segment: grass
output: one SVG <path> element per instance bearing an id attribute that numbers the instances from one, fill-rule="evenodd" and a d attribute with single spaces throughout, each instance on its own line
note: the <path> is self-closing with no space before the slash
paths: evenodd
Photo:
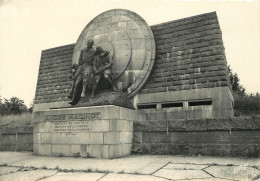
<path id="1" fill-rule="evenodd" d="M 124 174 L 125 173 L 123 169 L 122 171 L 116 173 L 120 174 Z"/>
<path id="2" fill-rule="evenodd" d="M 58 166 L 57 165 L 54 169 L 50 169 L 49 167 L 49 169 L 45 166 L 43 166 L 42 169 L 51 170 L 58 170 L 60 172 L 66 172 L 64 173 L 73 172 L 71 173 L 78 172 L 93 173 L 112 173 L 111 171 L 105 170 L 101 170 L 97 169 L 93 170 L 90 168 L 89 168 L 86 170 L 82 170 L 66 169 L 62 169 Z"/>
<path id="3" fill-rule="evenodd" d="M 227 166 L 234 166 L 234 164 L 227 164 Z"/>
<path id="4" fill-rule="evenodd" d="M 130 172 L 130 174 L 139 175 L 143 175 L 139 172 L 135 171 L 136 172 Z"/>
<path id="5" fill-rule="evenodd" d="M 93 172 L 98 173 L 111 173 L 111 172 L 107 170 L 103 170 L 95 169 L 95 171 Z"/>
<path id="6" fill-rule="evenodd" d="M 3 126 L 11 127 L 22 126 L 24 127 L 33 125 L 32 124 L 32 114 L 30 113 L 24 113 L 20 115 L 12 115 L 4 116 L 0 116 L 0 124 L 1 128 Z"/>
<path id="7" fill-rule="evenodd" d="M 45 165 L 41 168 L 43 169 L 47 169 L 47 167 Z"/>
<path id="8" fill-rule="evenodd" d="M 259 170 L 257 166 L 253 165 L 255 166 L 251 166 L 251 167 L 256 169 Z"/>

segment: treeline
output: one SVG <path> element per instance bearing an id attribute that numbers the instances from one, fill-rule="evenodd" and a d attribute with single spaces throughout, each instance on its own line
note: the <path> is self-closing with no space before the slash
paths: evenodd
<path id="1" fill-rule="evenodd" d="M 9 99 L 1 99 L 0 97 L 0 115 L 14 115 L 21 114 L 25 112 L 27 112 L 32 113 L 33 109 L 33 103 L 28 109 L 27 107 L 24 103 L 24 101 L 16 97 L 13 97 Z"/>
<path id="2" fill-rule="evenodd" d="M 247 115 L 260 114 L 260 98 L 259 93 L 253 94 L 252 93 L 248 94 L 247 94 L 245 89 L 241 84 L 240 86 L 240 81 L 238 77 L 237 73 L 233 73 L 232 69 L 228 65 L 229 74 L 231 85 L 232 90 L 234 99 L 234 108 L 235 116 Z"/>

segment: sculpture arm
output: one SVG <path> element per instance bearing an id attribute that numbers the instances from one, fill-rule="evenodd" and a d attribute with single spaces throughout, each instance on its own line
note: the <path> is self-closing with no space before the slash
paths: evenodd
<path id="1" fill-rule="evenodd" d="M 108 55 L 107 60 L 107 64 L 105 65 L 105 69 L 110 69 L 113 65 L 113 63 L 110 57 Z"/>

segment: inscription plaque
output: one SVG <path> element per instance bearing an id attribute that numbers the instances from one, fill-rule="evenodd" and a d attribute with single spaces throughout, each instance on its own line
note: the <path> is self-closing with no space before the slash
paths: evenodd
<path id="1" fill-rule="evenodd" d="M 55 122 L 53 126 L 53 132 L 63 133 L 82 132 L 91 132 L 92 130 L 91 131 L 90 121 L 74 121 L 70 122 Z"/>
<path id="2" fill-rule="evenodd" d="M 88 120 L 96 119 L 100 118 L 101 112 L 96 112 L 92 113 L 85 113 L 71 114 L 55 115 L 50 115 L 44 116 L 44 121 L 68 121 L 79 120 L 77 121 Z"/>

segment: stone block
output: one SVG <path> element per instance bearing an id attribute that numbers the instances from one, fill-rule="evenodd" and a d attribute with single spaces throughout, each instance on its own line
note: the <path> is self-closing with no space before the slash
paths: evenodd
<path id="1" fill-rule="evenodd" d="M 116 120 L 116 131 L 131 131 L 129 132 L 133 131 L 133 121 L 123 120 Z"/>
<path id="2" fill-rule="evenodd" d="M 33 143 L 33 139 L 32 135 L 28 134 L 16 134 L 18 135 L 14 137 L 16 137 L 15 142 L 12 143 L 23 144 L 31 144 Z M 14 136 L 12 135 L 2 135 L 5 136 Z M 9 141 L 8 143 L 10 143 Z"/>
<path id="3" fill-rule="evenodd" d="M 19 135 L 1 135 L 0 138 L 1 143 L 0 141 L 0 143 L 3 144 L 16 144 L 17 143 L 17 139 Z"/>
<path id="4" fill-rule="evenodd" d="M 187 144 L 189 143 L 190 135 L 189 137 L 189 132 L 171 132 L 169 133 L 168 134 L 169 139 L 168 143 L 170 144 L 174 144 L 178 145 L 183 144 Z"/>
<path id="5" fill-rule="evenodd" d="M 33 147 L 33 153 L 36 155 L 40 154 L 38 153 L 39 151 L 39 144 L 35 144 L 34 142 Z"/>
<path id="6" fill-rule="evenodd" d="M 179 108 L 172 108 L 168 110 L 167 113 L 167 119 L 186 119 L 186 114 L 184 110 L 179 110 Z"/>
<path id="7" fill-rule="evenodd" d="M 52 145 L 50 144 L 38 144 L 34 145 L 34 150 L 35 148 L 39 156 L 40 155 L 51 156 L 52 154 Z"/>
<path id="8" fill-rule="evenodd" d="M 51 156 L 73 156 L 71 152 L 71 145 L 65 144 L 54 144 L 52 145 L 51 146 Z"/>
<path id="9" fill-rule="evenodd" d="M 171 134 L 173 133 L 161 132 L 143 132 L 142 137 L 143 143 L 170 143 L 171 141 Z"/>
<path id="10" fill-rule="evenodd" d="M 71 152 L 72 156 L 76 157 L 81 156 L 82 156 L 86 155 L 84 153 L 84 151 L 82 155 L 80 154 L 82 153 L 81 149 L 81 145 L 79 143 L 78 145 L 72 144 L 71 147 Z"/>
<path id="11" fill-rule="evenodd" d="M 109 130 L 112 131 L 117 131 L 116 128 L 116 123 L 117 123 L 116 119 L 112 119 L 114 120 L 110 120 L 109 123 Z"/>
<path id="12" fill-rule="evenodd" d="M 137 121 L 146 121 L 147 119 L 147 114 L 143 113 L 145 112 L 138 111 L 138 119 L 136 120 L 134 120 L 134 122 Z"/>
<path id="13" fill-rule="evenodd" d="M 120 107 L 116 106 L 99 106 L 101 107 L 97 107 L 99 108 L 98 111 L 101 112 L 101 119 L 119 119 L 120 117 L 120 115 L 118 114 L 120 110 Z"/>
<path id="14" fill-rule="evenodd" d="M 120 132 L 105 132 L 104 135 L 104 144 L 119 144 L 120 142 Z"/>
<path id="15" fill-rule="evenodd" d="M 91 144 L 103 144 L 104 142 L 104 138 L 103 140 L 104 133 L 89 133 L 89 139 L 90 137 L 89 142 Z"/>
<path id="16" fill-rule="evenodd" d="M 168 115 L 168 112 L 164 111 L 158 111 L 150 110 L 152 111 L 147 111 L 147 120 L 155 120 L 155 121 L 159 120 L 163 120 L 167 119 Z"/>
<path id="17" fill-rule="evenodd" d="M 51 143 L 54 144 L 90 144 L 91 142 L 90 137 L 90 133 L 51 133 Z M 101 133 L 96 133 L 98 134 L 103 134 Z M 94 139 L 95 139 L 95 137 L 91 138 Z M 95 133 L 91 133 L 94 134 L 96 134 Z"/>
<path id="18" fill-rule="evenodd" d="M 34 112 L 33 115 L 33 122 L 36 122 L 34 123 L 39 122 L 43 122 L 43 112 L 39 111 L 40 112 Z"/>
<path id="19" fill-rule="evenodd" d="M 42 143 L 41 142 L 41 133 L 34 133 L 33 136 L 33 143 L 38 144 Z"/>
<path id="20" fill-rule="evenodd" d="M 110 121 L 108 120 L 95 120 L 93 121 L 92 122 L 93 125 L 92 130 L 94 132 L 101 132 L 110 131 Z"/>
<path id="21" fill-rule="evenodd" d="M 80 147 L 80 153 L 81 157 L 87 157 L 88 155 L 86 153 L 86 145 L 85 144 L 81 144 Z"/>
<path id="22" fill-rule="evenodd" d="M 109 147 L 112 145 L 102 145 L 102 157 L 100 158 L 106 158 L 104 159 L 112 158 L 110 156 Z"/>
<path id="23" fill-rule="evenodd" d="M 133 120 L 138 120 L 138 111 L 133 110 L 121 107 L 120 108 L 120 113 L 119 111 L 120 117 L 120 119 L 128 120 L 135 121 Z"/>
<path id="24" fill-rule="evenodd" d="M 199 144 L 208 144 L 219 143 L 221 140 L 221 136 L 224 134 L 228 134 L 228 132 L 224 133 L 219 131 L 214 132 L 204 131 L 195 131 L 193 132 L 188 132 L 187 135 L 187 143 L 196 145 Z"/>
<path id="25" fill-rule="evenodd" d="M 53 124 L 50 122 L 45 122 L 43 123 L 39 123 L 39 128 L 38 132 L 40 133 L 47 132 L 48 133 L 49 131 L 50 133 L 53 128 Z"/>
<path id="26" fill-rule="evenodd" d="M 120 132 L 120 143 L 123 144 L 132 144 L 133 136 L 133 132 Z"/>
<path id="27" fill-rule="evenodd" d="M 131 152 L 132 144 L 122 144 L 122 156 L 126 156 L 131 154 Z"/>
<path id="28" fill-rule="evenodd" d="M 188 119 L 194 119 L 203 118 L 203 112 L 206 111 L 202 109 L 204 108 L 202 105 L 200 111 L 199 109 L 197 110 L 189 110 L 186 112 L 187 118 Z"/>
<path id="29" fill-rule="evenodd" d="M 123 156 L 122 144 L 117 144 L 119 145 L 110 145 L 109 148 L 109 158 L 118 158 Z"/>
<path id="30" fill-rule="evenodd" d="M 47 133 L 40 133 L 41 141 L 40 143 L 43 144 L 51 144 L 51 134 Z"/>
<path id="31" fill-rule="evenodd" d="M 117 153 L 116 155 L 116 149 L 115 146 L 117 145 L 109 145 L 109 149 L 108 147 L 109 151 L 108 149 L 109 154 L 109 158 L 118 158 L 118 152 Z M 118 151 L 120 150 L 117 150 L 117 152 Z"/>
<path id="32" fill-rule="evenodd" d="M 248 131 L 243 130 L 239 131 L 238 130 L 236 131 L 230 131 L 228 135 L 228 141 L 232 143 L 233 144 L 245 144 L 243 143 L 250 144 L 260 144 L 260 136 L 259 131 L 251 130 L 246 130 Z"/>
<path id="33" fill-rule="evenodd" d="M 109 145 L 111 146 L 115 146 L 115 154 L 119 156 L 115 157 L 118 158 L 124 156 L 123 153 L 123 144 L 119 144 L 117 145 Z M 131 151 L 130 152 L 131 154 Z"/>

